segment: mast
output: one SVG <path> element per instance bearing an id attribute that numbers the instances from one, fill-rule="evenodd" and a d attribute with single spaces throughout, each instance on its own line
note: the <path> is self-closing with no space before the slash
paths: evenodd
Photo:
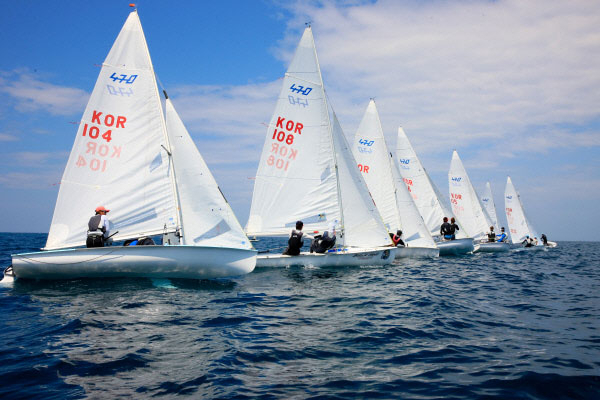
<path id="1" fill-rule="evenodd" d="M 340 236 L 342 240 L 342 246 L 344 246 L 345 240 L 345 235 L 344 216 L 342 199 L 339 181 L 339 175 L 337 158 L 333 136 L 333 131 L 331 123 L 331 118 L 329 115 L 329 108 L 327 98 L 327 94 L 324 87 L 323 80 L 315 44 L 311 26 L 308 23 L 307 29 L 309 29 L 311 33 L 311 38 L 313 46 L 313 50 L 317 64 L 320 82 L 324 95 L 323 99 L 328 116 L 327 120 L 328 128 L 327 130 L 329 134 L 330 144 L 333 151 L 333 158 L 336 177 L 336 186 L 339 210 L 340 212 Z M 335 111 L 331 110 L 335 119 Z"/>

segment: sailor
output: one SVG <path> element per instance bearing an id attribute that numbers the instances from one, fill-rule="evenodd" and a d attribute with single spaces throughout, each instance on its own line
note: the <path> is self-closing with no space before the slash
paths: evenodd
<path id="1" fill-rule="evenodd" d="M 525 246 L 523 247 L 532 247 L 533 245 L 533 240 L 528 236 L 530 235 L 526 235 L 526 237 L 524 241 L 521 243 Z"/>
<path id="2" fill-rule="evenodd" d="M 505 232 L 505 228 L 503 227 L 501 227 L 501 232 L 498 236 L 497 234 L 497 241 L 500 242 L 505 242 L 507 238 L 507 236 Z"/>
<path id="3" fill-rule="evenodd" d="M 490 226 L 490 232 L 487 234 L 488 238 L 488 242 L 495 242 L 496 240 L 496 235 L 494 231 L 494 227 L 492 226 Z"/>
<path id="4" fill-rule="evenodd" d="M 538 241 L 537 237 L 534 237 L 533 241 L 533 245 L 536 246 L 537 246 L 539 242 Z"/>
<path id="5" fill-rule="evenodd" d="M 88 248 L 95 247 L 103 247 L 108 240 L 109 235 L 110 223 L 106 215 L 110 211 L 103 206 L 100 206 L 95 209 L 95 215 L 91 217 L 88 223 L 88 227 L 86 245 Z"/>
<path id="6" fill-rule="evenodd" d="M 311 246 L 311 252 L 324 253 L 328 250 L 334 247 L 336 241 L 336 237 L 335 232 L 331 238 L 328 231 L 324 231 L 322 236 L 315 236 L 313 243 Z"/>
<path id="7" fill-rule="evenodd" d="M 397 246 L 404 247 L 405 245 L 404 241 L 401 239 L 402 233 L 402 231 L 401 230 L 397 230 L 396 234 L 390 233 L 390 237 L 396 247 Z"/>
<path id="8" fill-rule="evenodd" d="M 452 240 L 455 240 L 455 233 L 460 230 L 459 226 L 456 223 L 456 221 L 454 217 L 451 218 L 452 236 Z"/>
<path id="9" fill-rule="evenodd" d="M 293 229 L 288 240 L 288 246 L 283 253 L 285 255 L 300 255 L 300 250 L 303 245 L 303 238 L 306 237 L 310 239 L 314 239 L 309 235 L 305 235 L 302 231 L 303 225 L 303 221 L 296 221 L 296 229 Z"/>
<path id="10" fill-rule="evenodd" d="M 548 246 L 548 242 L 547 237 L 545 234 L 542 234 L 541 237 L 542 242 L 544 246 Z"/>
<path id="11" fill-rule="evenodd" d="M 440 235 L 446 240 L 452 240 L 454 235 L 454 230 L 453 230 L 451 225 L 448 221 L 448 217 L 444 217 L 443 219 L 443 223 L 441 226 L 440 231 Z"/>

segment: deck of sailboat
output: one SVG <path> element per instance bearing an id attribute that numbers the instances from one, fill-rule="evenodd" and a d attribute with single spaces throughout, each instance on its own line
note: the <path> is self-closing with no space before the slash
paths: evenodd
<path id="1" fill-rule="evenodd" d="M 252 272 L 256 264 L 256 250 L 200 246 L 170 246 L 153 245 L 149 246 L 112 246 L 96 248 L 76 248 L 17 254 L 13 255 L 13 272 L 18 279 L 62 279 L 112 277 L 180 278 L 197 279 L 208 279 L 240 275 Z"/>
<path id="2" fill-rule="evenodd" d="M 384 265 L 391 264 L 395 257 L 396 251 L 396 247 L 376 247 L 374 248 L 350 248 L 338 249 L 325 253 L 313 253 L 303 252 L 296 256 L 285 255 L 281 254 L 261 254 L 257 256 L 256 267 L 278 267 L 301 266 L 326 267 L 365 266 Z"/>
<path id="3" fill-rule="evenodd" d="M 448 241 L 436 242 L 440 252 L 440 256 L 457 255 L 462 255 L 474 252 L 474 244 L 472 238 L 463 238 L 461 239 L 450 240 Z"/>

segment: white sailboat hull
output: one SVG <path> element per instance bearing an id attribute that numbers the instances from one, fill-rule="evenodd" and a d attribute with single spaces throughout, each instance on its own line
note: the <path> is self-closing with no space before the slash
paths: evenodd
<path id="1" fill-rule="evenodd" d="M 256 261 L 256 267 L 277 267 L 300 266 L 327 267 L 359 266 L 384 265 L 391 264 L 395 257 L 397 248 L 392 247 L 380 247 L 376 248 L 349 248 L 342 251 L 330 252 L 324 254 L 303 252 L 297 256 L 292 256 L 279 254 L 267 255 L 258 255 Z"/>
<path id="2" fill-rule="evenodd" d="M 228 277 L 246 274 L 252 271 L 256 264 L 256 250 L 212 247 L 188 246 L 118 246 L 97 248 L 81 248 L 18 254 L 12 255 L 12 264 L 15 277 L 26 279 L 59 279 L 117 277 L 177 278 L 198 279 L 207 279 Z"/>
<path id="3" fill-rule="evenodd" d="M 436 243 L 439 249 L 439 256 L 457 255 L 461 255 L 471 253 L 474 251 L 474 244 L 472 238 L 462 238 L 464 239 L 459 239 L 447 241 L 439 242 Z"/>
<path id="4" fill-rule="evenodd" d="M 408 258 L 434 258 L 439 257 L 440 253 L 439 248 L 414 247 L 397 247 L 395 259 Z"/>
<path id="5" fill-rule="evenodd" d="M 484 243 L 480 243 L 475 246 L 474 252 L 484 252 L 488 253 L 507 252 L 510 250 L 511 246 L 508 242 L 485 242 Z"/>

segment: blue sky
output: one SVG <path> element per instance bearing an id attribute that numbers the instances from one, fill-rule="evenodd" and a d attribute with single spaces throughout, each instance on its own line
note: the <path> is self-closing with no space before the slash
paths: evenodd
<path id="1" fill-rule="evenodd" d="M 447 174 L 453 149 L 457 150 L 479 193 L 490 180 L 501 221 L 505 221 L 503 214 L 503 193 L 507 175 L 511 176 L 534 226 L 553 240 L 597 240 L 596 226 L 600 218 L 600 72 L 600 3 L 592 1 L 368 1 L 332 2 L 310 1 L 148 1 L 136 2 L 155 70 L 242 224 L 247 221 L 255 174 L 265 134 L 287 64 L 307 21 L 312 25 L 327 92 L 348 138 L 353 137 L 370 97 L 375 97 L 389 147 L 395 147 L 397 127 L 402 124 L 429 173 L 444 194 L 448 192 Z M 0 231 L 48 232 L 61 176 L 76 133 L 76 122 L 80 119 L 102 63 L 130 10 L 126 1 L 55 1 L 1 1 L 0 117 Z"/>

